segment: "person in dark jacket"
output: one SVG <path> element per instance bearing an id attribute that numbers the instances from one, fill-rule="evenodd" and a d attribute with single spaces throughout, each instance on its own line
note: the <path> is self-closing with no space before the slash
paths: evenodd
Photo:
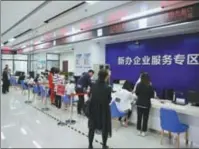
<path id="1" fill-rule="evenodd" d="M 22 83 L 20 82 L 25 80 L 25 75 L 23 71 L 21 74 L 20 72 L 20 75 L 18 79 L 18 84 L 20 84 Z"/>
<path id="2" fill-rule="evenodd" d="M 89 70 L 88 72 L 81 76 L 77 82 L 76 88 L 76 92 L 77 94 L 81 94 L 85 92 L 89 85 L 90 87 L 91 85 L 91 77 L 93 76 L 94 72 L 93 70 Z M 83 114 L 81 113 L 83 110 L 84 106 L 84 102 L 85 98 L 84 100 L 84 95 L 80 95 L 77 97 L 79 97 L 77 109 L 78 114 Z"/>
<path id="3" fill-rule="evenodd" d="M 145 136 L 145 134 L 147 130 L 148 121 L 150 108 L 151 106 L 151 98 L 155 97 L 154 96 L 154 91 L 152 85 L 150 83 L 150 79 L 148 74 L 147 73 L 143 73 L 141 76 L 141 82 L 137 84 L 136 90 L 135 92 L 138 98 L 136 103 L 137 105 L 137 128 L 139 135 Z"/>
<path id="4" fill-rule="evenodd" d="M 93 85 L 91 89 L 91 95 L 89 109 L 89 117 L 88 115 L 89 120 L 88 122 L 89 132 L 88 137 L 89 135 L 89 148 L 91 149 L 93 148 L 92 144 L 95 132 L 102 132 L 103 148 L 107 148 L 107 140 L 109 135 L 110 137 L 112 133 L 111 122 L 111 118 L 110 107 L 109 105 L 111 101 L 111 89 L 108 85 L 107 83 L 109 74 L 106 72 L 108 71 L 102 70 L 98 73 L 98 81 L 94 84 Z"/>
<path id="5" fill-rule="evenodd" d="M 2 89 L 2 93 L 5 94 L 6 94 L 6 93 L 8 90 L 9 83 L 8 72 L 8 67 L 5 67 L 4 71 L 3 69 L 3 74 L 2 83 L 3 81 Z"/>

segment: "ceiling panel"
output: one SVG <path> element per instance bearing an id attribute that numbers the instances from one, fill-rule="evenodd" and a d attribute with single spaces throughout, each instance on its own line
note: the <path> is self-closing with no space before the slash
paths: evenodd
<path id="1" fill-rule="evenodd" d="M 151 1 L 133 2 L 123 1 L 125 2 L 117 1 L 113 3 L 110 3 L 110 1 L 105 1 L 97 3 L 91 5 L 88 4 L 84 6 L 86 7 L 81 7 L 81 8 L 74 11 L 65 16 L 61 17 L 55 21 L 52 22 L 37 29 L 37 32 L 34 32 L 34 36 L 33 34 L 28 34 L 20 38 L 13 43 L 16 44 L 35 36 L 45 33 L 47 31 L 58 28 L 60 26 L 64 26 L 65 23 L 66 27 L 59 29 L 55 30 L 57 35 L 58 36 L 62 35 L 63 37 L 63 33 L 67 32 L 72 30 L 72 27 L 78 29 L 79 29 L 83 26 L 86 30 L 89 25 L 93 28 L 93 27 L 105 25 L 109 24 L 114 21 L 118 22 L 121 18 L 122 16 L 126 16 L 140 12 L 146 10 L 156 8 L 161 6 L 161 2 L 159 1 Z M 34 42 L 37 41 L 41 40 L 47 37 L 53 37 L 55 33 L 51 32 L 43 36 L 39 37 L 34 40 Z M 76 23 L 72 23 L 71 20 L 76 20 L 77 22 Z M 77 21 L 77 19 L 82 19 L 81 21 Z M 93 15 L 97 13 L 98 13 L 100 14 L 95 15 Z M 122 7 L 117 7 L 117 6 L 121 6 Z M 111 9 L 111 8 L 115 8 L 116 9 Z M 100 12 L 104 12 L 103 13 L 99 13 Z M 23 45 L 22 43 L 20 46 Z M 18 47 L 19 45 L 15 46 Z M 27 42 L 30 43 L 30 41 Z M 91 16 L 93 17 L 88 17 Z"/>
<path id="2" fill-rule="evenodd" d="M 115 36 L 104 37 L 91 40 L 93 41 L 93 42 L 106 44 L 122 42 L 128 41 L 132 41 L 146 39 L 152 38 L 169 36 L 183 34 L 199 32 L 199 27 L 198 29 L 199 23 L 199 21 L 195 21 L 193 22 L 189 22 L 178 24 L 161 27 L 158 28 L 145 30 L 134 32 L 124 34 L 120 34 Z M 71 51 L 74 47 L 74 44 L 68 44 L 70 45 L 67 45 L 59 46 L 43 50 L 46 52 L 54 53 L 58 53 L 71 52 Z M 36 53 L 41 51 L 35 51 Z M 75 43 L 75 44 L 79 44 L 80 43 Z M 90 41 L 86 41 L 84 42 L 88 42 Z"/>
<path id="3" fill-rule="evenodd" d="M 100 12 L 103 12 L 107 10 L 118 6 L 126 3 L 130 1 L 114 1 L 114 3 L 111 3 L 107 1 L 101 1 L 103 2 L 99 2 L 92 4 L 87 4 L 83 7 L 80 8 L 75 11 L 73 11 L 64 16 L 59 18 L 55 21 L 49 23 L 43 26 L 42 26 L 35 31 L 34 36 L 41 35 L 46 32 L 55 29 L 59 28 L 68 24 L 71 24 L 72 26 L 73 22 L 74 22 L 84 18 L 89 17 Z M 30 32 L 29 36 L 28 34 L 20 38 L 13 43 L 16 44 L 21 42 L 25 40 L 29 37 L 33 36 Z M 68 3 L 68 1 L 64 1 L 62 2 Z M 85 11 L 86 10 L 88 11 Z"/>
<path id="4" fill-rule="evenodd" d="M 25 16 L 32 11 L 41 4 L 44 2 L 42 1 L 1 1 L 1 34 L 3 33 L 17 22 Z"/>
<path id="5" fill-rule="evenodd" d="M 37 28 L 42 25 L 43 25 L 46 20 L 74 6 L 81 2 L 82 1 L 51 1 L 51 2 L 32 15 L 23 22 L 17 26 L 12 30 L 2 37 L 2 40 L 5 41 L 13 37 L 18 34 L 23 32 L 28 29 L 32 28 L 33 29 Z"/>
<path id="6" fill-rule="evenodd" d="M 115 43 L 119 42 L 130 41 L 146 39 L 158 37 L 162 37 L 176 35 L 182 34 L 193 33 L 199 32 L 199 27 L 198 29 L 199 23 L 199 21 L 194 21 L 192 22 L 188 22 L 171 25 L 167 26 L 150 29 L 138 31 L 137 32 L 133 32 L 124 34 L 114 35 L 116 36 L 109 36 L 96 39 L 93 39 L 97 42 L 101 42 L 106 44 L 111 43 Z"/>

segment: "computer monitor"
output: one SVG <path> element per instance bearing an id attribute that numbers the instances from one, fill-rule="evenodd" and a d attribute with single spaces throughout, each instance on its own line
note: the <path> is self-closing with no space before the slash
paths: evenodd
<path id="1" fill-rule="evenodd" d="M 199 105 L 199 92 L 195 91 L 188 91 L 187 98 L 188 102 L 189 102 L 193 105 Z"/>
<path id="2" fill-rule="evenodd" d="M 164 89 L 163 91 L 162 98 L 165 99 L 173 101 L 174 91 L 173 89 Z"/>

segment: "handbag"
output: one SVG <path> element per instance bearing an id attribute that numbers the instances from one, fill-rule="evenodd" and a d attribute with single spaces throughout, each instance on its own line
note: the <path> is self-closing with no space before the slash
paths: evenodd
<path id="1" fill-rule="evenodd" d="M 84 109 L 84 113 L 87 118 L 91 117 L 90 116 L 90 109 L 91 99 L 90 98 L 85 102 Z"/>

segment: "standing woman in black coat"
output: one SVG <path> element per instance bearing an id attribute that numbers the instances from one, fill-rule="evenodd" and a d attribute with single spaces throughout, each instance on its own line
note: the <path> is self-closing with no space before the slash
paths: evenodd
<path id="1" fill-rule="evenodd" d="M 149 75 L 147 73 L 143 73 L 141 76 L 141 82 L 137 84 L 136 90 L 135 92 L 138 98 L 137 101 L 137 128 L 139 135 L 145 136 L 145 134 L 147 130 L 148 121 L 149 115 L 151 104 L 151 98 L 155 97 L 154 96 L 154 91 L 152 86 L 151 85 Z"/>
<path id="2" fill-rule="evenodd" d="M 89 107 L 89 114 L 88 118 L 89 118 L 88 124 L 89 130 L 89 148 L 91 149 L 93 148 L 92 143 L 93 143 L 94 135 L 95 131 L 102 132 L 103 148 L 107 148 L 107 142 L 108 136 L 112 136 L 111 119 L 110 107 L 109 105 L 111 101 L 111 89 L 107 84 L 108 79 L 109 75 L 108 75 L 107 71 L 103 70 L 99 70 L 101 71 L 98 74 L 98 81 L 92 86 L 91 91 L 91 95 Z"/>
<path id="3" fill-rule="evenodd" d="M 3 82 L 2 89 L 2 93 L 5 94 L 6 94 L 6 93 L 8 90 L 9 83 L 8 72 L 8 68 L 6 67 L 3 72 L 3 76 L 2 80 Z"/>

